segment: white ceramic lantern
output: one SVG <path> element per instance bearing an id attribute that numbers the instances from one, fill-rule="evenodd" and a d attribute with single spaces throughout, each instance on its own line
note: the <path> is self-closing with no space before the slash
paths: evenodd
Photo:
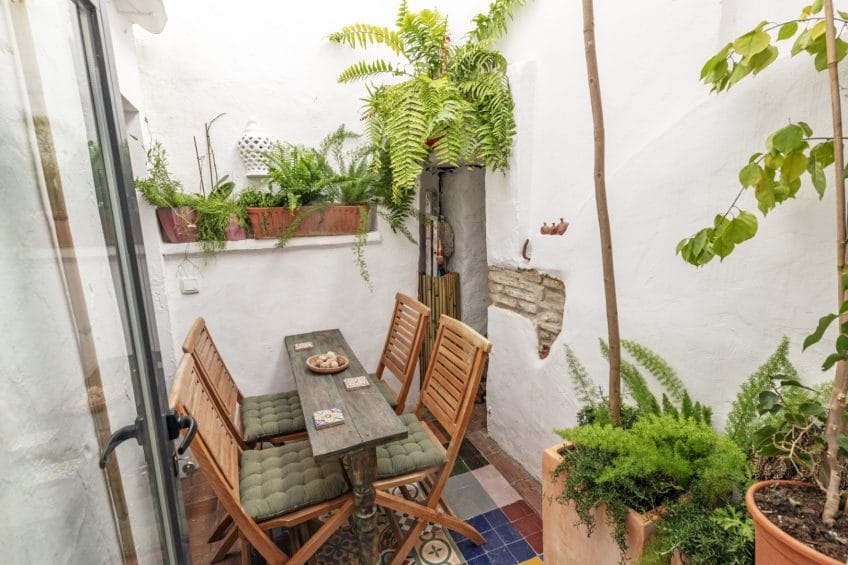
<path id="1" fill-rule="evenodd" d="M 266 132 L 260 128 L 255 120 L 249 120 L 245 130 L 237 144 L 239 152 L 245 166 L 247 177 L 265 177 L 268 173 L 267 165 L 264 158 L 263 153 L 271 149 L 273 142 L 273 138 Z"/>

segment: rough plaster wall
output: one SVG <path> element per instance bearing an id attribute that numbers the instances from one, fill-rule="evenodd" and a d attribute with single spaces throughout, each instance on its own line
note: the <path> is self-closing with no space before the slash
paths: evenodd
<path id="1" fill-rule="evenodd" d="M 455 237 L 455 252 L 448 262 L 449 269 L 459 273 L 460 281 L 462 320 L 484 336 L 487 332 L 487 311 L 489 303 L 487 288 L 487 273 L 485 215 L 485 175 L 482 169 L 458 169 L 442 176 L 441 211 L 453 229 Z"/>
<path id="2" fill-rule="evenodd" d="M 706 225 L 717 211 L 724 210 L 736 194 L 738 170 L 763 143 L 766 135 L 791 119 L 808 121 L 821 136 L 829 131 L 826 76 L 814 72 L 808 57 L 792 60 L 785 54 L 763 74 L 718 97 L 697 81 L 701 64 L 725 43 L 764 19 L 779 21 L 797 16 L 797 3 L 783 0 L 766 4 L 749 2 L 653 3 L 596 2 L 597 39 L 607 136 L 607 177 L 622 335 L 656 349 L 679 371 L 693 397 L 715 408 L 715 422 L 721 427 L 741 382 L 773 352 L 783 334 L 792 338 L 792 358 L 809 383 L 829 378 L 819 370 L 828 342 L 801 354 L 800 344 L 819 316 L 833 309 L 832 190 L 820 203 L 807 181 L 797 199 L 762 218 L 756 239 L 739 247 L 729 259 L 695 270 L 673 254 L 677 241 Z M 541 449 L 558 441 L 551 429 L 575 424 L 577 405 L 567 375 L 563 344 L 571 344 L 599 385 L 606 382 L 608 368 L 598 351 L 597 338 L 607 334 L 592 175 L 592 126 L 585 71 L 579 4 L 539 0 L 525 7 L 501 46 L 509 60 L 519 131 L 509 174 L 486 174 L 487 235 L 490 264 L 534 268 L 563 280 L 568 290 L 564 327 L 548 358 L 541 362 L 535 352 L 536 338 L 532 323 L 518 315 L 495 307 L 489 308 L 489 337 L 494 345 L 488 376 L 489 429 L 494 438 L 538 478 Z M 561 216 L 572 223 L 564 238 L 538 236 L 539 224 Z M 530 238 L 530 264 L 518 255 L 525 238 Z M 755 210 L 752 194 L 744 195 L 741 205 Z"/>
<path id="3" fill-rule="evenodd" d="M 55 245 L 31 127 L 32 119 L 21 80 L 17 46 L 8 15 L 13 11 L 29 13 L 44 90 L 45 101 L 78 259 L 103 386 L 102 393 L 114 428 L 133 421 L 135 413 L 122 328 L 94 192 L 85 125 L 72 55 L 76 53 L 69 9 L 56 10 L 53 2 L 34 0 L 23 5 L 0 4 L 0 83 L 10 86 L 0 105 L 0 127 L 5 149 L 0 154 L 0 193 L 16 206 L 4 207 L 0 245 L 0 318 L 7 341 L 0 363 L 4 392 L 0 397 L 0 434 L 5 440 L 0 464 L 0 535 L 7 553 L 26 563 L 81 563 L 121 561 L 111 504 L 97 460 L 99 455 L 84 378 L 95 367 L 81 366 L 74 327 Z M 142 452 L 139 447 L 122 449 L 117 455 L 141 563 L 159 546 Z"/>

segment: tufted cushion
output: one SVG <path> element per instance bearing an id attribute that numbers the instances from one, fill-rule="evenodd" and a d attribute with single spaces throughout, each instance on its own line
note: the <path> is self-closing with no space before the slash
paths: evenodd
<path id="1" fill-rule="evenodd" d="M 376 447 L 378 463 L 378 478 L 388 478 L 445 464 L 447 460 L 443 452 L 424 429 L 422 425 L 414 414 L 404 414 L 399 417 L 406 426 L 409 434 L 407 438 Z"/>
<path id="2" fill-rule="evenodd" d="M 249 443 L 265 438 L 305 431 L 305 423 L 299 397 L 295 390 L 279 393 L 243 398 L 241 415 L 244 440 Z"/>
<path id="3" fill-rule="evenodd" d="M 280 516 L 300 508 L 335 498 L 349 490 L 341 465 L 336 459 L 320 464 L 313 458 L 310 444 L 305 440 L 258 451 L 246 451 L 242 454 L 240 477 L 240 497 L 242 506 L 255 520 L 260 521 Z"/>
<path id="4" fill-rule="evenodd" d="M 370 375 L 372 381 L 376 383 L 376 387 L 386 400 L 392 408 L 396 408 L 398 404 L 389 388 L 382 379 L 379 379 L 373 374 Z"/>

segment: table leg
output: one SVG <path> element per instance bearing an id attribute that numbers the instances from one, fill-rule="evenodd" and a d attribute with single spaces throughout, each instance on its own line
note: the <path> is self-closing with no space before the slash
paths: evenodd
<path id="1" fill-rule="evenodd" d="M 346 455 L 349 477 L 352 482 L 355 508 L 354 515 L 354 522 L 360 547 L 360 565 L 373 565 L 377 563 L 379 558 L 377 527 L 377 509 L 374 503 L 375 499 L 375 490 L 373 484 L 377 474 L 377 467 L 376 450 L 373 446 L 350 453 Z"/>

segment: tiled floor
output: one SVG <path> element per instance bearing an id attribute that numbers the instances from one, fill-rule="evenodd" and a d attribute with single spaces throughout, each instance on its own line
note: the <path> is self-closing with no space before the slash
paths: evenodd
<path id="1" fill-rule="evenodd" d="M 542 524 L 539 515 L 541 500 L 539 484 L 511 458 L 502 452 L 499 447 L 485 432 L 485 413 L 481 405 L 476 410 L 460 452 L 460 456 L 445 489 L 444 498 L 458 516 L 475 526 L 487 541 L 479 547 L 458 534 L 435 527 L 428 527 L 407 563 L 413 564 L 463 564 L 475 565 L 528 564 L 533 565 L 541 563 L 542 542 Z M 193 562 L 199 564 L 209 563 L 216 548 L 205 542 L 223 510 L 200 472 L 196 473 L 190 481 L 184 480 L 183 486 Z M 316 556 L 320 565 L 357 562 L 355 537 L 350 526 L 346 525 L 333 536 Z M 396 543 L 387 518 L 380 516 L 379 535 L 383 561 L 387 562 Z M 237 543 L 224 562 L 231 565 L 239 562 Z M 400 515 L 399 521 L 403 530 L 412 522 Z"/>

